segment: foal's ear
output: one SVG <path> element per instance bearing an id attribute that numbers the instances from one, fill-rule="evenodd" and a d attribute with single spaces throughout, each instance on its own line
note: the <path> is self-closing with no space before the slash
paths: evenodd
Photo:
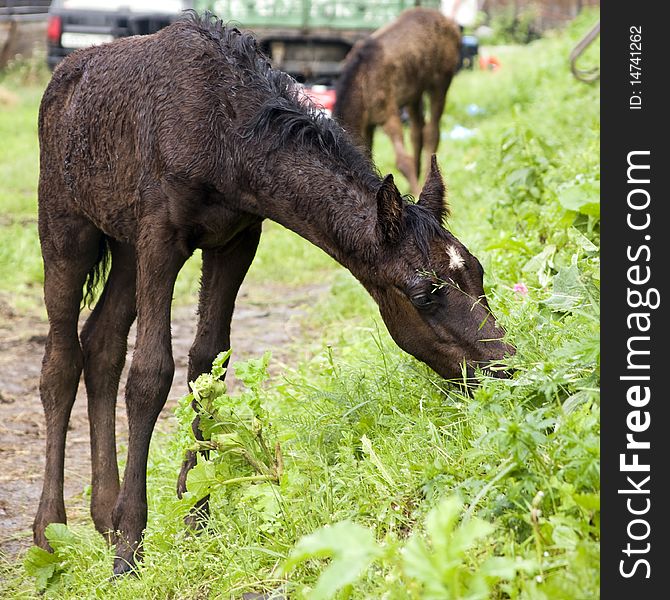
<path id="1" fill-rule="evenodd" d="M 449 208 L 445 196 L 446 188 L 441 175 L 438 165 L 436 156 L 434 153 L 431 158 L 431 164 L 429 173 L 419 197 L 418 204 L 424 207 L 435 216 L 439 223 L 442 223 L 443 219 L 449 215 Z"/>
<path id="2" fill-rule="evenodd" d="M 401 232 L 403 201 L 400 193 L 394 183 L 393 177 L 390 173 L 384 179 L 379 189 L 376 194 L 377 206 L 377 228 L 382 241 L 394 244 L 399 241 Z"/>

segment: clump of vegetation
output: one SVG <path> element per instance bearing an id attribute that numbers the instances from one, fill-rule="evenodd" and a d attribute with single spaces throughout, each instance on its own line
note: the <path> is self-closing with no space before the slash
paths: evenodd
<path id="1" fill-rule="evenodd" d="M 260 384 L 268 377 L 267 368 L 270 354 L 266 353 L 261 359 L 235 364 L 236 376 L 243 382 L 245 389 L 242 393 L 233 395 L 227 393 L 226 384 L 221 380 L 226 370 L 225 363 L 232 352 L 220 354 L 214 362 L 211 374 L 201 375 L 192 385 L 192 393 L 182 398 L 177 414 L 181 433 L 188 438 L 186 445 L 188 450 L 200 453 L 201 458 L 188 475 L 185 500 L 193 504 L 222 487 L 243 483 L 279 483 L 283 473 L 283 461 L 279 442 L 270 443 L 266 440 L 272 432 L 269 416 L 262 403 Z M 204 441 L 196 439 L 190 426 L 194 418 L 194 403 Z"/>
<path id="2" fill-rule="evenodd" d="M 237 382 L 221 382 L 226 356 L 219 357 L 211 374 L 199 378 L 177 410 L 178 435 L 155 432 L 149 466 L 149 521 L 140 576 L 110 582 L 111 552 L 88 522 L 51 531 L 57 552 L 51 559 L 31 550 L 25 565 L 48 597 L 155 597 L 194 598 L 242 597 L 245 591 L 297 598 L 370 598 L 567 599 L 598 597 L 600 525 L 599 384 L 599 89 L 574 80 L 566 59 L 576 40 L 592 25 L 594 13 L 586 13 L 564 33 L 500 52 L 502 67 L 497 72 L 460 72 L 451 90 L 442 130 L 461 125 L 476 133 L 467 139 L 443 141 L 439 158 L 448 183 L 453 215 L 449 226 L 484 263 L 491 306 L 518 352 L 508 363 L 516 370 L 513 380 L 486 379 L 468 396 L 401 351 L 386 334 L 371 299 L 351 276 L 304 243 L 300 261 L 293 264 L 299 281 L 331 281 L 330 292 L 315 304 L 304 322 L 311 335 L 302 342 L 299 361 L 270 377 L 268 356 L 232 365 Z M 287 255 L 273 251 L 285 240 L 295 247 L 301 242 L 280 228 L 270 228 L 250 277 L 257 277 Z M 189 493 L 179 502 L 174 492 L 180 460 L 187 449 L 210 450 L 189 476 Z M 210 493 L 212 517 L 205 531 L 193 536 L 182 521 L 198 498 Z M 384 173 L 393 169 L 393 152 L 382 136 L 377 137 L 374 158 Z M 16 575 L 7 579 L 6 597 L 30 597 L 36 587 Z M 197 442 L 190 429 L 194 399 L 208 441 Z"/>
<path id="3" fill-rule="evenodd" d="M 485 26 L 490 29 L 490 34 L 482 41 L 488 45 L 511 44 L 526 44 L 541 38 L 541 33 L 537 25 L 538 16 L 537 7 L 531 4 L 519 9 L 514 2 L 514 6 L 498 7 L 489 15 L 480 11 L 477 26 Z"/>

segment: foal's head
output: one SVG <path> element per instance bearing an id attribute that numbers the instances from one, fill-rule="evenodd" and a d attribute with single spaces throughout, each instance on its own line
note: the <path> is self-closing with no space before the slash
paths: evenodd
<path id="1" fill-rule="evenodd" d="M 378 269 L 367 286 L 379 306 L 382 317 L 393 338 L 400 347 L 425 363 L 445 378 L 460 378 L 464 364 L 468 378 L 472 377 L 475 367 L 491 366 L 508 354 L 514 354 L 514 349 L 502 340 L 504 333 L 491 312 L 483 288 L 483 269 L 479 261 L 441 224 L 447 210 L 444 200 L 445 188 L 434 156 L 429 175 L 416 205 L 404 202 L 390 175 L 386 177 L 377 193 L 377 228 L 380 244 Z M 503 376 L 498 369 L 493 375 Z"/>

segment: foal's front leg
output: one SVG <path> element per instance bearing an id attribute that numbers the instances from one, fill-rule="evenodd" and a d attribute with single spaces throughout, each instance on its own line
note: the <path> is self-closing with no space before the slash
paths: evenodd
<path id="1" fill-rule="evenodd" d="M 170 327 L 170 307 L 176 276 L 186 260 L 185 256 L 177 251 L 167 235 L 163 235 L 154 226 L 152 231 L 141 231 L 137 251 L 137 335 L 135 348 L 126 386 L 126 404 L 129 428 L 128 455 L 123 481 L 112 515 L 112 521 L 115 531 L 116 557 L 114 563 L 114 573 L 118 575 L 130 571 L 141 557 L 142 549 L 142 537 L 147 520 L 146 471 L 150 440 L 156 420 L 165 403 L 174 376 L 174 363 L 172 355 Z"/>
<path id="2" fill-rule="evenodd" d="M 210 371 L 214 360 L 219 353 L 230 348 L 230 326 L 235 302 L 239 289 L 255 255 L 261 232 L 260 222 L 239 234 L 221 250 L 203 250 L 202 276 L 198 312 L 199 317 L 196 336 L 190 351 L 188 377 L 189 382 L 195 381 L 199 375 Z M 207 521 L 209 510 L 209 495 L 198 502 L 186 520 L 187 524 L 194 528 L 198 528 Z M 197 463 L 196 452 L 188 451 L 179 476 L 177 493 L 180 498 L 186 490 L 186 481 L 188 473 Z M 197 416 L 193 423 L 193 431 L 196 438 L 202 441 L 203 437 L 199 427 L 199 420 Z M 204 457 L 209 453 L 203 452 Z"/>

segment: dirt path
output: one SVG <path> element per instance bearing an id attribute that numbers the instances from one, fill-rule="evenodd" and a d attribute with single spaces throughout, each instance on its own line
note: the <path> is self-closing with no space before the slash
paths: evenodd
<path id="1" fill-rule="evenodd" d="M 40 370 L 47 329 L 47 323 L 36 318 L 23 317 L 0 305 L 0 552 L 10 558 L 16 556 L 32 544 L 31 525 L 40 496 L 44 462 L 44 418 L 38 390 Z M 327 286 L 288 287 L 246 284 L 242 288 L 233 320 L 232 341 L 235 359 L 243 359 L 260 355 L 267 349 L 272 350 L 274 369 L 289 358 L 289 344 L 302 336 L 300 322 L 307 306 L 327 290 Z M 65 473 L 65 495 L 68 518 L 71 522 L 88 517 L 88 500 L 82 493 L 90 478 L 88 427 L 84 387 L 81 383 L 73 410 L 67 439 Z M 188 350 L 192 341 L 196 325 L 193 307 L 178 307 L 173 310 L 172 335 L 176 371 L 168 402 L 159 419 L 158 427 L 170 427 L 175 401 L 186 392 Z M 123 399 L 124 371 L 117 409 L 117 441 L 125 441 L 128 432 Z M 130 336 L 126 370 L 131 359 L 134 342 L 134 328 Z"/>

